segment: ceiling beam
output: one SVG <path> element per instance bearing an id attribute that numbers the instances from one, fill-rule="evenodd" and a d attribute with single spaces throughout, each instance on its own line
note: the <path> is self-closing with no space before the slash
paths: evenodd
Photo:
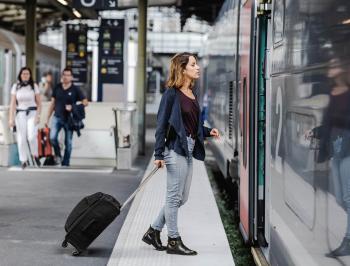
<path id="1" fill-rule="evenodd" d="M 83 18 L 92 19 L 98 19 L 98 14 L 94 9 L 90 8 L 78 8 L 77 10 L 81 13 Z"/>
<path id="2" fill-rule="evenodd" d="M 70 7 L 66 6 L 63 5 L 59 3 L 55 0 L 48 0 L 52 5 L 53 6 L 67 16 L 68 18 L 72 19 L 76 19 L 75 15 L 72 13 L 72 9 Z"/>
<path id="3" fill-rule="evenodd" d="M 25 1 L 21 2 L 14 1 L 8 0 L 1 0 L 1 4 L 13 5 L 20 6 L 24 6 L 26 5 Z M 44 8 L 52 8 L 52 5 L 48 4 L 39 3 L 38 2 L 37 7 Z"/>

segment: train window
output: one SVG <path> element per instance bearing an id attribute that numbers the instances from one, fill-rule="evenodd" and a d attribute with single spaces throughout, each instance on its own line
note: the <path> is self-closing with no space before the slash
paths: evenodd
<path id="1" fill-rule="evenodd" d="M 273 19 L 273 37 L 274 45 L 277 45 L 281 43 L 283 39 L 284 33 L 284 29 L 285 9 L 285 0 L 276 0 L 275 2 L 274 0 Z"/>
<path id="2" fill-rule="evenodd" d="M 247 86 L 246 77 L 244 77 L 243 82 L 243 164 L 246 169 L 247 159 L 247 127 L 247 115 L 248 117 L 247 110 Z"/>

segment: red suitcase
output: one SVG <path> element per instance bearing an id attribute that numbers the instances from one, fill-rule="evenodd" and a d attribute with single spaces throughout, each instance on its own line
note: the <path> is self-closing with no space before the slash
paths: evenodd
<path id="1" fill-rule="evenodd" d="M 45 128 L 39 129 L 38 132 L 38 154 L 39 158 L 40 158 L 47 157 L 45 158 L 51 157 L 53 156 L 51 143 L 50 142 L 50 128 L 46 127 Z"/>

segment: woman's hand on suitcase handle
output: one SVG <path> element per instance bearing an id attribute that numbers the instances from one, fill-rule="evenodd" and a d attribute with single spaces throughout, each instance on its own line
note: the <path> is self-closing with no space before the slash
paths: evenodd
<path id="1" fill-rule="evenodd" d="M 163 168 L 165 164 L 164 160 L 154 160 L 154 164 L 159 168 Z"/>
<path id="2" fill-rule="evenodd" d="M 45 128 L 48 128 L 50 123 L 50 117 L 48 117 L 44 125 L 45 125 Z"/>

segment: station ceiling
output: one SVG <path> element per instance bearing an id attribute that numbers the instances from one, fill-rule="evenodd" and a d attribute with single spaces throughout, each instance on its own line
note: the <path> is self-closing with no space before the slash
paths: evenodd
<path id="1" fill-rule="evenodd" d="M 216 17 L 224 1 L 225 0 L 148 0 L 148 6 L 176 6 L 181 14 L 181 22 L 183 26 L 187 18 L 193 15 L 207 21 L 211 24 Z M 37 10 L 36 14 L 37 18 L 37 31 L 44 31 L 48 27 L 58 26 L 60 21 L 78 18 L 73 8 L 73 0 L 37 0 Z M 25 10 L 26 0 L 0 0 L 0 27 L 19 33 L 24 34 L 25 18 Z M 90 8 L 77 8 L 77 10 L 81 15 L 81 19 L 98 19 L 98 12 Z M 120 10 L 137 7 L 138 0 L 117 0 L 117 5 L 116 9 Z M 67 5 L 62 4 L 66 1 Z"/>

